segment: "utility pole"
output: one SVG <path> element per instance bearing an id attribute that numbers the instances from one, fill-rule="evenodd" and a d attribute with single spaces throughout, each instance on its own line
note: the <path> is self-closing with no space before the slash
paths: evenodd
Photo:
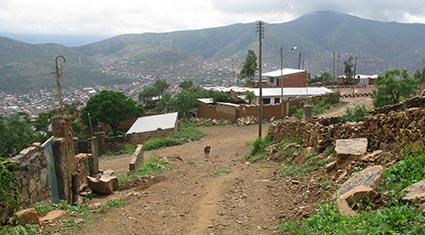
<path id="1" fill-rule="evenodd" d="M 333 60 L 332 67 L 333 69 L 332 73 L 334 83 L 336 81 L 335 70 L 335 64 L 336 56 L 334 51 L 333 53 Z"/>
<path id="2" fill-rule="evenodd" d="M 338 53 L 337 62 L 338 60 L 337 65 L 338 63 L 337 68 L 337 77 L 341 76 L 340 75 L 340 53 Z M 337 78 L 336 83 L 337 81 L 337 91 L 340 92 L 339 86 L 339 82 Z"/>
<path id="3" fill-rule="evenodd" d="M 354 98 L 354 88 L 356 76 L 357 59 L 357 58 L 358 57 L 355 57 L 354 68 L 352 82 L 352 95 Z"/>
<path id="4" fill-rule="evenodd" d="M 284 111 L 283 94 L 283 47 L 281 47 L 280 50 L 280 60 L 281 58 L 280 65 L 281 75 L 280 80 L 281 96 L 280 100 L 281 104 L 282 120 L 284 117 Z"/>
<path id="5" fill-rule="evenodd" d="M 66 62 L 65 57 L 61 55 L 57 55 L 55 59 L 55 67 L 56 81 L 57 89 L 56 94 L 59 106 L 59 112 L 62 116 L 63 112 L 63 107 L 64 105 L 62 88 L 61 85 L 62 69 L 61 65 Z M 59 59 L 61 59 L 64 61 L 61 63 L 59 63 Z"/>
<path id="6" fill-rule="evenodd" d="M 299 54 L 298 63 L 298 69 L 301 69 L 301 64 L 302 54 L 300 50 Z"/>
<path id="7" fill-rule="evenodd" d="M 262 136 L 262 124 L 263 108 L 262 89 L 262 42 L 264 30 L 263 22 L 259 21 L 257 30 L 259 34 L 259 68 L 258 66 L 259 72 L 259 131 L 258 135 L 260 139 Z"/>

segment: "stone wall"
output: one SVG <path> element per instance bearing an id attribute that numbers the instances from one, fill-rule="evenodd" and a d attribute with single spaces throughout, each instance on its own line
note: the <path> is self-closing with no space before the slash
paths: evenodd
<path id="1" fill-rule="evenodd" d="M 78 173 L 79 181 L 80 184 L 87 184 L 87 176 L 89 176 L 91 171 L 91 169 L 93 166 L 91 156 L 91 154 L 80 153 L 75 156 L 76 160 L 76 173 Z"/>
<path id="2" fill-rule="evenodd" d="M 144 153 L 143 149 L 143 145 L 139 144 L 134 152 L 129 164 L 129 169 L 128 174 L 130 174 L 137 170 L 141 163 L 143 163 L 144 159 L 144 157 L 143 153 Z"/>
<path id="3" fill-rule="evenodd" d="M 275 142 L 279 142 L 283 139 L 290 139 L 294 137 L 302 141 L 305 146 L 311 146 L 316 147 L 321 151 L 334 144 L 336 139 L 359 138 L 363 137 L 368 139 L 369 143 L 368 150 L 372 151 L 380 149 L 385 150 L 391 150 L 398 151 L 402 142 L 406 140 L 413 142 L 425 134 L 425 108 L 411 108 L 404 111 L 390 111 L 387 113 L 382 113 L 368 117 L 363 122 L 355 123 L 339 123 L 336 118 L 328 119 L 321 119 L 308 122 L 300 121 L 286 121 L 278 123 L 274 123 L 269 129 L 269 134 Z M 391 106 L 385 110 L 394 110 Z"/>
<path id="4" fill-rule="evenodd" d="M 47 160 L 44 153 L 44 148 L 38 143 L 34 143 L 33 145 L 23 150 L 16 156 L 11 159 L 18 164 L 18 169 L 15 173 L 20 185 L 19 190 L 19 203 L 20 207 L 25 208 L 36 202 L 44 200 L 49 199 L 50 195 L 50 192 L 48 179 Z"/>

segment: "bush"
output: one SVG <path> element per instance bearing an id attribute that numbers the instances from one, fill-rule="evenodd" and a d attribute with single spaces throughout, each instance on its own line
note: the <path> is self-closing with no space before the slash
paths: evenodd
<path id="1" fill-rule="evenodd" d="M 258 137 L 254 143 L 252 143 L 253 148 L 250 152 L 249 154 L 244 157 L 245 160 L 254 162 L 257 161 L 264 159 L 267 153 L 265 153 L 265 148 L 273 144 L 273 142 L 270 137 L 270 136 L 267 135 L 264 139 Z"/>
<path id="2" fill-rule="evenodd" d="M 144 150 L 152 150 L 170 146 L 180 145 L 182 143 L 177 139 L 172 137 L 169 137 L 165 138 L 155 138 L 147 140 L 143 145 L 144 145 Z"/>
<path id="3" fill-rule="evenodd" d="M 179 131 L 176 136 L 176 138 L 185 140 L 185 141 L 189 140 L 190 141 L 195 141 L 200 139 L 205 136 L 205 134 L 197 128 L 189 124 L 189 123 L 184 122 L 179 124 Z"/>
<path id="4" fill-rule="evenodd" d="M 365 117 L 369 115 L 370 113 L 370 112 L 363 104 L 361 105 L 356 105 L 356 106 L 352 108 L 348 107 L 346 109 L 346 115 L 339 117 L 339 120 L 343 122 L 356 122 L 363 121 Z"/>

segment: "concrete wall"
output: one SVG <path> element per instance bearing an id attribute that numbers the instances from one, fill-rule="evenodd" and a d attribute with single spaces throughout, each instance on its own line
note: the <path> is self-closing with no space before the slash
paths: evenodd
<path id="1" fill-rule="evenodd" d="M 198 111 L 197 115 L 198 117 L 214 119 L 219 120 L 229 120 L 233 122 L 235 122 L 237 118 L 237 109 L 233 106 L 228 106 L 216 104 L 212 104 L 198 103 Z"/>
<path id="2" fill-rule="evenodd" d="M 139 133 L 135 133 L 128 135 L 130 138 L 130 143 L 134 145 L 143 143 L 147 140 L 153 138 L 161 138 L 171 136 L 177 133 L 175 128 L 171 129 L 158 130 L 149 132 Z"/>

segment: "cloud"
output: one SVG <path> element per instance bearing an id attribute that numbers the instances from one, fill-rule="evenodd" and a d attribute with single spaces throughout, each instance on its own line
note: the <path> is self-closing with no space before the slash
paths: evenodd
<path id="1" fill-rule="evenodd" d="M 213 27 L 237 23 L 253 22 L 260 19 L 272 23 L 288 21 L 307 13 L 319 10 L 329 10 L 352 14 L 371 19 L 412 23 L 425 23 L 425 6 L 421 0 L 389 0 L 385 1 L 377 0 L 359 0 L 355 1 L 325 0 L 316 1 L 310 0 L 264 0 L 260 1 L 256 0 L 157 0 L 153 1 L 141 0 L 123 0 L 119 1 L 107 0 L 75 0 L 71 1 L 57 0 L 0 0 L 0 32 L 21 33 L 78 34 L 113 35 L 127 33 L 162 32 Z"/>

